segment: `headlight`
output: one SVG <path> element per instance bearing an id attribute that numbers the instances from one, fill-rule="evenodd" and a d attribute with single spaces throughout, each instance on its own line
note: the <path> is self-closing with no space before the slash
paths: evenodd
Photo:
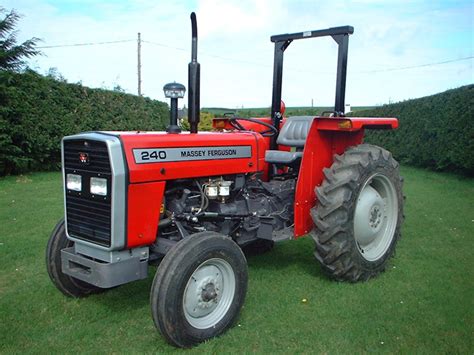
<path id="1" fill-rule="evenodd" d="M 68 190 L 81 191 L 82 189 L 82 179 L 80 175 L 74 174 L 67 174 L 66 185 Z"/>
<path id="2" fill-rule="evenodd" d="M 90 193 L 96 195 L 106 196 L 107 194 L 107 180 L 103 178 L 98 178 L 92 177 L 90 180 Z"/>

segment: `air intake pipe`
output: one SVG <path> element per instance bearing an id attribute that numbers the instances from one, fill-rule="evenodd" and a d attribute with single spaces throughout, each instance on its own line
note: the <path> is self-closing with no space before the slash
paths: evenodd
<path id="1" fill-rule="evenodd" d="M 200 65 L 197 61 L 197 26 L 196 15 L 193 11 L 190 15 L 192 27 L 192 48 L 191 61 L 188 66 L 188 120 L 190 127 L 190 133 L 197 133 L 200 119 Z"/>

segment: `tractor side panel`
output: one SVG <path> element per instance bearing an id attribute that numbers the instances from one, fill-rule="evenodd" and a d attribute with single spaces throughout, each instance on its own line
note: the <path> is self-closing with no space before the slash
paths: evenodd
<path id="1" fill-rule="evenodd" d="M 207 132 L 196 134 L 125 134 L 121 136 L 129 169 L 129 175 L 130 183 L 136 183 L 220 175 L 257 172 L 264 169 L 264 151 L 265 143 L 263 137 L 256 133 L 213 133 Z M 141 153 L 154 157 L 145 161 L 140 159 Z"/>
<path id="2" fill-rule="evenodd" d="M 128 201 L 127 205 L 128 209 L 127 228 L 127 248 L 131 248 L 139 246 L 148 245 L 155 241 L 157 233 L 157 228 L 160 216 L 160 208 L 162 203 L 166 182 L 149 182 L 151 183 L 134 184 L 130 184 L 128 188 Z"/>
<path id="3" fill-rule="evenodd" d="M 305 146 L 296 188 L 294 211 L 294 233 L 296 238 L 303 236 L 310 232 L 314 225 L 310 215 L 310 209 L 318 203 L 315 193 L 315 188 L 322 184 L 324 177 L 323 169 L 328 168 L 332 165 L 335 154 L 342 154 L 349 147 L 362 143 L 364 133 L 363 129 L 355 131 L 327 130 L 323 130 L 318 127 L 322 122 L 316 119 L 314 120 L 309 132 Z"/>

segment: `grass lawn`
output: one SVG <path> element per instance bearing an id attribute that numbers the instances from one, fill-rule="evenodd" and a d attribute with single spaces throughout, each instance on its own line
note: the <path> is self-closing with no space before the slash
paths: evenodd
<path id="1" fill-rule="evenodd" d="M 472 353 L 474 328 L 474 180 L 410 168 L 402 168 L 407 198 L 405 210 L 406 220 L 396 256 L 391 262 L 386 272 L 376 279 L 357 284 L 336 283 L 324 278 L 312 254 L 312 241 L 308 238 L 278 244 L 272 252 L 262 256 L 249 258 L 249 287 L 246 302 L 238 324 L 224 335 L 190 350 L 194 352 L 219 353 L 225 352 L 342 353 L 381 352 L 424 353 Z M 50 232 L 63 213 L 60 173 L 39 173 L 21 177 L 7 177 L 0 180 L 0 353 L 40 352 L 44 353 L 111 352 L 163 352 L 180 351 L 167 344 L 154 327 L 149 309 L 149 292 L 155 269 L 150 267 L 148 279 L 122 286 L 105 293 L 78 300 L 64 297 L 51 283 L 45 270 L 44 251 Z"/>

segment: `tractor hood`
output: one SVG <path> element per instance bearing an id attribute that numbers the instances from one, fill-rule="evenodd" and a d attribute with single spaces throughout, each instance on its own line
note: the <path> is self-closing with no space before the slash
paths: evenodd
<path id="1" fill-rule="evenodd" d="M 251 132 L 228 133 L 220 132 L 202 132 L 198 134 L 183 133 L 179 134 L 169 134 L 165 132 L 102 132 L 118 136 L 122 143 L 129 171 L 129 183 L 136 183 L 154 181 L 169 180 L 207 176 L 255 172 L 263 169 L 265 163 L 264 158 L 268 143 L 261 135 Z"/>

